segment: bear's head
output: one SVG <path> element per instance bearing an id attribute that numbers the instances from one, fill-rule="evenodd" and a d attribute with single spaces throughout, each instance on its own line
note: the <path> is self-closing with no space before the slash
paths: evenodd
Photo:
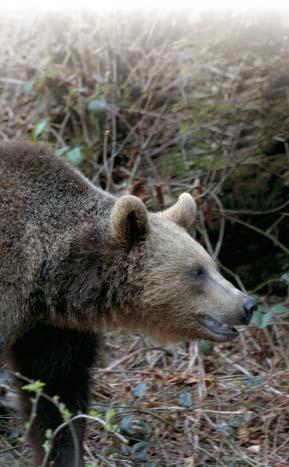
<path id="1" fill-rule="evenodd" d="M 172 207 L 160 213 L 149 213 L 141 200 L 133 196 L 123 196 L 117 200 L 112 210 L 110 220 L 110 235 L 117 252 L 122 251 L 126 271 L 124 283 L 120 285 L 117 294 L 120 298 L 122 288 L 124 294 L 119 300 L 120 313 L 115 313 L 116 324 L 135 329 L 139 329 L 162 340 L 173 341 L 195 338 L 204 338 L 216 341 L 222 341 L 237 337 L 238 331 L 232 326 L 248 324 L 257 305 L 255 301 L 236 288 L 220 274 L 213 260 L 201 245 L 190 236 L 189 232 L 195 220 L 196 204 L 191 195 L 184 193 Z M 117 263 L 121 263 L 118 256 Z"/>

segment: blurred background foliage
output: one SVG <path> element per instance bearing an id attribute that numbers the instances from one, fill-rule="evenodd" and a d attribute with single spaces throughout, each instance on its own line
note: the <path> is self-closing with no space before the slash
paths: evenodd
<path id="1" fill-rule="evenodd" d="M 194 14 L 190 12 L 143 14 L 113 13 L 109 16 L 82 14 L 33 16 L 20 22 L 6 17 L 0 19 L 1 54 L 0 109 L 1 139 L 22 138 L 47 141 L 55 145 L 58 155 L 78 166 L 95 183 L 117 194 L 129 191 L 142 197 L 153 210 L 169 205 L 179 193 L 186 190 L 198 196 L 201 218 L 198 228 L 200 238 L 212 254 L 219 239 L 218 251 L 214 253 L 228 269 L 233 269 L 249 288 L 265 292 L 272 289 L 279 295 L 286 295 L 287 285 L 280 277 L 289 270 L 288 198 L 289 192 L 289 123 L 288 102 L 289 98 L 288 21 L 280 14 L 247 15 L 241 16 L 231 12 Z"/>
<path id="2" fill-rule="evenodd" d="M 96 184 L 117 195 L 128 192 L 141 197 L 150 209 L 157 210 L 169 206 L 183 190 L 192 193 L 197 199 L 198 206 L 197 237 L 219 263 L 223 273 L 240 287 L 256 295 L 261 305 L 252 323 L 265 333 L 251 334 L 249 341 L 255 357 L 259 362 L 259 371 L 249 362 L 243 373 L 253 378 L 260 371 L 285 370 L 289 361 L 284 350 L 288 341 L 289 255 L 289 15 L 275 12 L 238 14 L 232 11 L 195 13 L 191 11 L 156 12 L 113 12 L 109 14 L 69 13 L 22 16 L 17 14 L 0 17 L 0 138 L 4 141 L 14 138 L 46 141 L 54 145 L 58 156 L 71 162 Z M 119 422 L 124 433 L 135 432 L 140 436 L 132 458 L 143 465 L 289 465 L 276 457 L 276 442 L 265 460 L 260 458 L 260 448 L 253 448 L 242 457 L 238 449 L 248 448 L 248 438 L 244 445 L 238 437 L 238 448 L 227 445 L 226 449 L 232 449 L 230 461 L 219 452 L 219 464 L 210 464 L 216 455 L 209 445 L 202 454 L 200 464 L 187 453 L 188 464 L 178 464 L 175 456 L 172 464 L 164 457 L 156 463 L 146 464 L 150 444 L 141 430 L 151 437 L 150 426 L 129 414 Z M 198 347 L 191 347 L 189 370 L 193 370 L 196 361 L 198 374 L 217 371 L 216 362 L 227 370 L 232 351 L 239 352 L 238 344 L 231 344 L 211 360 L 212 346 L 203 341 Z M 239 425 L 227 425 L 228 431 L 218 421 L 215 433 L 232 434 L 237 428 L 260 420 L 262 408 L 253 404 L 257 412 Z M 132 385 L 132 397 L 143 398 L 151 386 L 141 378 Z M 172 368 L 187 369 L 183 349 L 179 347 L 178 354 L 174 353 Z M 190 392 L 179 393 L 174 402 L 188 408 L 194 403 Z M 194 397 L 201 400 L 210 392 L 202 379 Z M 168 357 L 162 354 L 155 361 L 168 370 Z M 251 445 L 260 447 L 267 435 L 259 440 L 255 435 Z M 112 343 L 111 352 L 115 358 L 119 351 Z M 243 358 L 249 350 L 242 340 Z M 170 439 L 171 446 L 178 451 L 180 445 Z M 279 429 L 286 433 L 288 419 Z M 124 353 L 128 351 L 123 340 L 119 337 Z M 256 387 L 250 380 L 245 389 Z M 229 371 L 241 370 L 233 364 Z M 140 368 L 141 362 L 136 359 L 133 363 Z"/>

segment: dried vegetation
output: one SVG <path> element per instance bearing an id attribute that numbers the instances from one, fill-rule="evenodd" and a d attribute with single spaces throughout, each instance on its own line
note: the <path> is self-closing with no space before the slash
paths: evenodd
<path id="1" fill-rule="evenodd" d="M 105 15 L 72 14 L 0 18 L 0 139 L 18 138 L 48 141 L 56 145 L 58 154 L 80 167 L 95 183 L 116 194 L 127 192 L 139 195 L 152 210 L 166 207 L 181 191 L 189 191 L 198 198 L 199 216 L 195 234 L 217 260 L 229 278 L 258 296 L 262 308 L 255 314 L 253 326 L 243 333 L 237 342 L 213 346 L 205 341 L 162 348 L 144 337 L 115 332 L 108 335 L 106 346 L 110 361 L 95 373 L 95 387 L 91 415 L 96 420 L 90 423 L 86 444 L 87 464 L 97 466 L 252 466 L 289 466 L 289 345 L 288 313 L 289 297 L 289 60 L 288 52 L 289 18 L 281 14 L 242 17 L 231 13 L 196 15 L 187 12 L 170 14 L 144 12 L 138 15 L 124 13 Z M 20 441 L 19 421 L 15 414 L 3 410 L 0 427 L 0 466 L 29 465 L 29 451 Z M 12 393 L 3 386 L 1 398 L 13 405 Z M 5 370 L 0 375 L 1 383 L 7 383 Z"/>

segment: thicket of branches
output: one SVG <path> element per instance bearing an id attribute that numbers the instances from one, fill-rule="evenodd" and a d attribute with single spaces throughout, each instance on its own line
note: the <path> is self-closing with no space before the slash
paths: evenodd
<path id="1" fill-rule="evenodd" d="M 108 339 L 107 348 L 112 358 L 109 368 L 98 372 L 94 416 L 106 421 L 103 432 L 92 428 L 86 445 L 87 460 L 94 465 L 167 465 L 286 466 L 289 460 L 286 432 L 289 426 L 288 407 L 288 354 L 289 220 L 289 58 L 288 54 L 289 16 L 278 14 L 241 16 L 231 12 L 198 15 L 187 12 L 162 13 L 157 11 L 138 14 L 122 13 L 106 15 L 72 14 L 0 18 L 0 139 L 19 138 L 50 141 L 60 156 L 75 164 L 96 184 L 116 194 L 127 192 L 140 196 L 152 210 L 169 206 L 182 191 L 189 191 L 197 197 L 199 210 L 196 236 L 220 264 L 224 273 L 241 288 L 257 295 L 261 306 L 254 318 L 254 327 L 241 336 L 241 342 L 214 347 L 205 342 L 162 349 L 140 336 L 125 337 L 117 332 Z M 19 448 L 18 433 L 11 419 L 4 424 L 0 455 L 8 465 L 25 461 L 27 453 Z M 128 445 L 119 444 L 110 433 L 112 427 L 129 440 Z"/>

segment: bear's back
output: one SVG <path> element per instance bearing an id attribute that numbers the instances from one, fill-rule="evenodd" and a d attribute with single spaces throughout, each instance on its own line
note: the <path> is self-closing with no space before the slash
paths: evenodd
<path id="1" fill-rule="evenodd" d="M 86 222 L 96 222 L 96 227 L 104 223 L 102 218 L 107 215 L 113 203 L 113 198 L 95 187 L 72 167 L 55 155 L 47 145 L 17 142 L 0 144 L 0 290 L 2 285 L 22 280 L 24 275 L 27 280 L 31 279 L 53 249 L 59 249 L 59 254 L 68 245 L 71 237 L 76 234 L 82 224 Z"/>
<path id="2" fill-rule="evenodd" d="M 11 212 L 11 221 L 15 220 L 15 215 L 20 214 L 22 219 L 29 208 L 31 209 L 29 214 L 32 215 L 35 208 L 49 206 L 59 209 L 60 204 L 69 203 L 70 207 L 72 203 L 83 197 L 87 197 L 93 190 L 85 179 L 71 167 L 53 154 L 49 147 L 43 144 L 15 143 L 0 144 L 0 213 L 5 215 L 5 221 Z M 41 216 L 41 209 L 36 213 L 40 216 Z"/>

